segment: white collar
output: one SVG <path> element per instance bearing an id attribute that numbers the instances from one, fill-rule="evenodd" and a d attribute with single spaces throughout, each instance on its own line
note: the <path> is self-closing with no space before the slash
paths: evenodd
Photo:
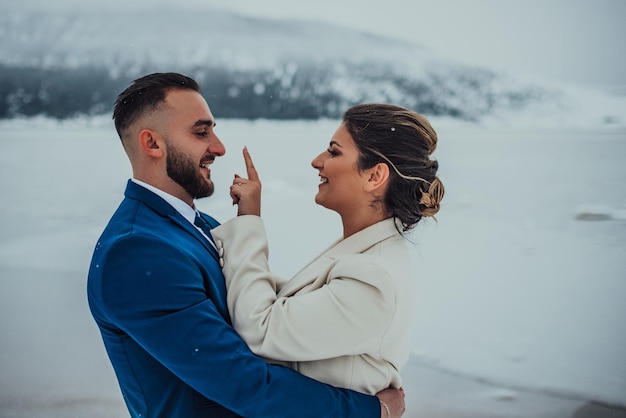
<path id="1" fill-rule="evenodd" d="M 196 209 L 190 206 L 186 203 L 180 199 L 153 186 L 142 181 L 132 178 L 131 181 L 147 189 L 156 194 L 163 199 L 169 204 L 186 219 L 192 224 L 194 224 L 196 213 Z"/>

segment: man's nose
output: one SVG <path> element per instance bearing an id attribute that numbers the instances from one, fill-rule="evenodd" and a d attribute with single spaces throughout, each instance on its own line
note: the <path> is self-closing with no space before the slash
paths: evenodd
<path id="1" fill-rule="evenodd" d="M 213 155 L 218 156 L 222 156 L 225 154 L 226 150 L 224 145 L 217 135 L 214 135 L 214 139 L 213 137 L 212 140 L 209 145 L 209 152 Z"/>

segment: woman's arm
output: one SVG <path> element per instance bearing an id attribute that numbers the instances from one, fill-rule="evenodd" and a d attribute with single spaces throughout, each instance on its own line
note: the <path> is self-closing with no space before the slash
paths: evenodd
<path id="1" fill-rule="evenodd" d="M 343 258 L 327 272 L 329 282 L 319 288 L 305 294 L 278 298 L 267 257 L 267 242 L 262 220 L 256 216 L 240 216 L 211 231 L 219 245 L 223 245 L 223 269 L 228 290 L 227 300 L 234 327 L 255 353 L 271 359 L 287 361 L 310 361 L 375 351 L 390 322 L 395 304 L 395 295 L 390 276 L 368 256 L 361 254 Z"/>

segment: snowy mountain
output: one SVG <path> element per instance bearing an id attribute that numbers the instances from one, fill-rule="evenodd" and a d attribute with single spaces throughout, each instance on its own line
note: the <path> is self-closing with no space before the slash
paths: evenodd
<path id="1" fill-rule="evenodd" d="M 45 115 L 62 118 L 85 114 L 108 113 L 117 94 L 134 78 L 153 71 L 179 71 L 196 78 L 215 113 L 220 117 L 296 119 L 335 118 L 354 103 L 378 101 L 400 104 L 430 116 L 445 116 L 480 122 L 498 120 L 506 124 L 516 120 L 535 124 L 539 117 L 561 125 L 622 126 L 626 125 L 626 99 L 545 82 L 529 81 L 481 68 L 443 61 L 433 52 L 421 46 L 317 22 L 276 20 L 253 18 L 222 11 L 161 11 L 18 13 L 5 13 L 0 18 L 0 118 L 28 115 Z"/>

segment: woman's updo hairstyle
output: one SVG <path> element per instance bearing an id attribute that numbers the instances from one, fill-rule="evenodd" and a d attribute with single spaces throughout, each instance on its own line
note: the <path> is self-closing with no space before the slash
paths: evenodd
<path id="1" fill-rule="evenodd" d="M 346 111 L 343 117 L 344 124 L 350 133 L 360 153 L 358 164 L 360 170 L 366 170 L 381 162 L 389 165 L 390 177 L 388 186 L 383 202 L 386 210 L 401 222 L 404 233 L 415 226 L 423 216 L 432 217 L 438 212 L 445 188 L 437 176 L 438 162 L 429 158 L 437 147 L 437 134 L 425 117 L 411 110 L 398 106 L 387 104 L 360 104 L 352 107 Z"/>

